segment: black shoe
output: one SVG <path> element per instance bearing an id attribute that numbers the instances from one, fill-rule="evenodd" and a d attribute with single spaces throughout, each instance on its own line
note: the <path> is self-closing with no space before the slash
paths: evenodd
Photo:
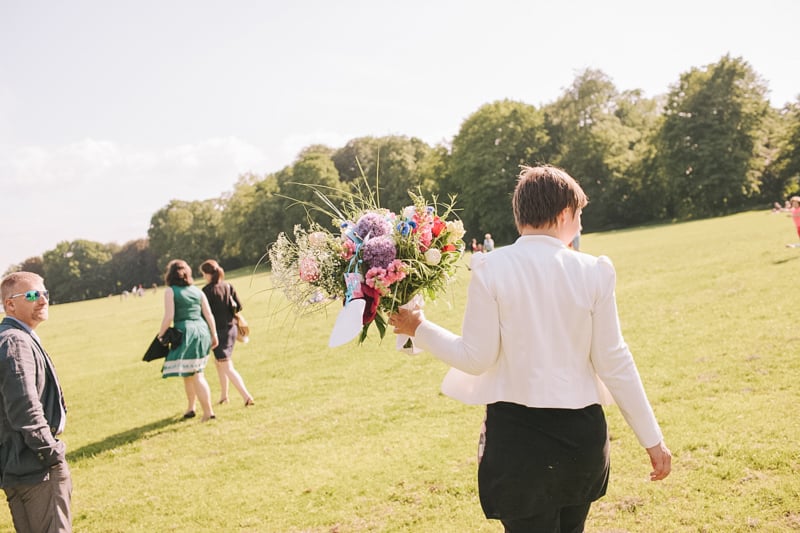
<path id="1" fill-rule="evenodd" d="M 184 412 L 183 418 L 186 419 L 190 419 L 195 417 L 196 415 L 195 411 L 189 411 L 185 413 Z"/>

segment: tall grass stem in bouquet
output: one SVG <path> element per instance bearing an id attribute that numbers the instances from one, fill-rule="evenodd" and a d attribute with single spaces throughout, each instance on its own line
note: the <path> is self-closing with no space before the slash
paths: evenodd
<path id="1" fill-rule="evenodd" d="M 268 251 L 274 287 L 279 288 L 300 313 L 312 312 L 334 302 L 343 304 L 328 345 L 338 346 L 358 337 L 358 342 L 363 343 L 373 325 L 382 339 L 386 333 L 387 316 L 403 305 L 420 305 L 424 299 L 434 300 L 445 291 L 455 273 L 464 250 L 463 236 L 465 232 L 462 222 L 454 215 L 455 197 L 450 195 L 448 203 L 439 203 L 436 195 L 427 200 L 420 190 L 409 192 L 410 203 L 395 212 L 380 206 L 378 186 L 371 188 L 365 178 L 350 193 L 301 183 L 314 191 L 317 202 L 296 201 L 309 211 L 316 210 L 330 216 L 330 228 L 311 221 L 306 227 L 296 224 L 292 236 L 282 232 Z"/>

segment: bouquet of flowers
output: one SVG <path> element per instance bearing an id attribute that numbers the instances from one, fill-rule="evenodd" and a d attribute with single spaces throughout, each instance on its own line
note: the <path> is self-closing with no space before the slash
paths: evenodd
<path id="1" fill-rule="evenodd" d="M 465 232 L 461 220 L 449 219 L 453 214 L 454 198 L 447 204 L 438 205 L 435 197 L 430 203 L 419 193 L 408 192 L 412 203 L 397 213 L 379 207 L 372 192 L 347 195 L 341 207 L 316 188 L 312 187 L 323 204 L 310 206 L 331 216 L 333 231 L 313 223 L 307 228 L 295 225 L 293 239 L 282 232 L 268 251 L 274 286 L 280 288 L 297 309 L 307 313 L 335 301 L 344 302 L 328 345 L 337 346 L 358 337 L 361 344 L 373 323 L 382 339 L 385 334 L 388 314 L 395 312 L 401 305 L 420 306 L 423 298 L 433 299 L 446 288 L 464 251 L 463 236 Z"/>

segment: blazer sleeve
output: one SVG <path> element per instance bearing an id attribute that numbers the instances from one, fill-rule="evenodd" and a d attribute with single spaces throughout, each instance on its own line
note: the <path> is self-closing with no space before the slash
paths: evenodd
<path id="1" fill-rule="evenodd" d="M 646 394 L 631 352 L 624 340 L 621 331 L 615 297 L 616 274 L 612 262 L 606 257 L 600 256 L 597 265 L 599 281 L 596 300 L 594 304 L 592 323 L 592 333 L 591 360 L 597 374 L 609 390 L 627 423 L 632 429 L 643 447 L 648 448 L 656 445 L 662 441 L 663 437 Z"/>

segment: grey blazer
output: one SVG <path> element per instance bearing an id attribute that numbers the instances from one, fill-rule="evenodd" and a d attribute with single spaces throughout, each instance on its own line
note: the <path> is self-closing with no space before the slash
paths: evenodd
<path id="1" fill-rule="evenodd" d="M 46 479 L 52 466 L 65 461 L 65 443 L 57 439 L 55 435 L 66 412 L 60 387 L 51 360 L 39 342 L 15 320 L 5 317 L 0 324 L 0 486 L 4 488 L 22 484 L 36 484 Z"/>

